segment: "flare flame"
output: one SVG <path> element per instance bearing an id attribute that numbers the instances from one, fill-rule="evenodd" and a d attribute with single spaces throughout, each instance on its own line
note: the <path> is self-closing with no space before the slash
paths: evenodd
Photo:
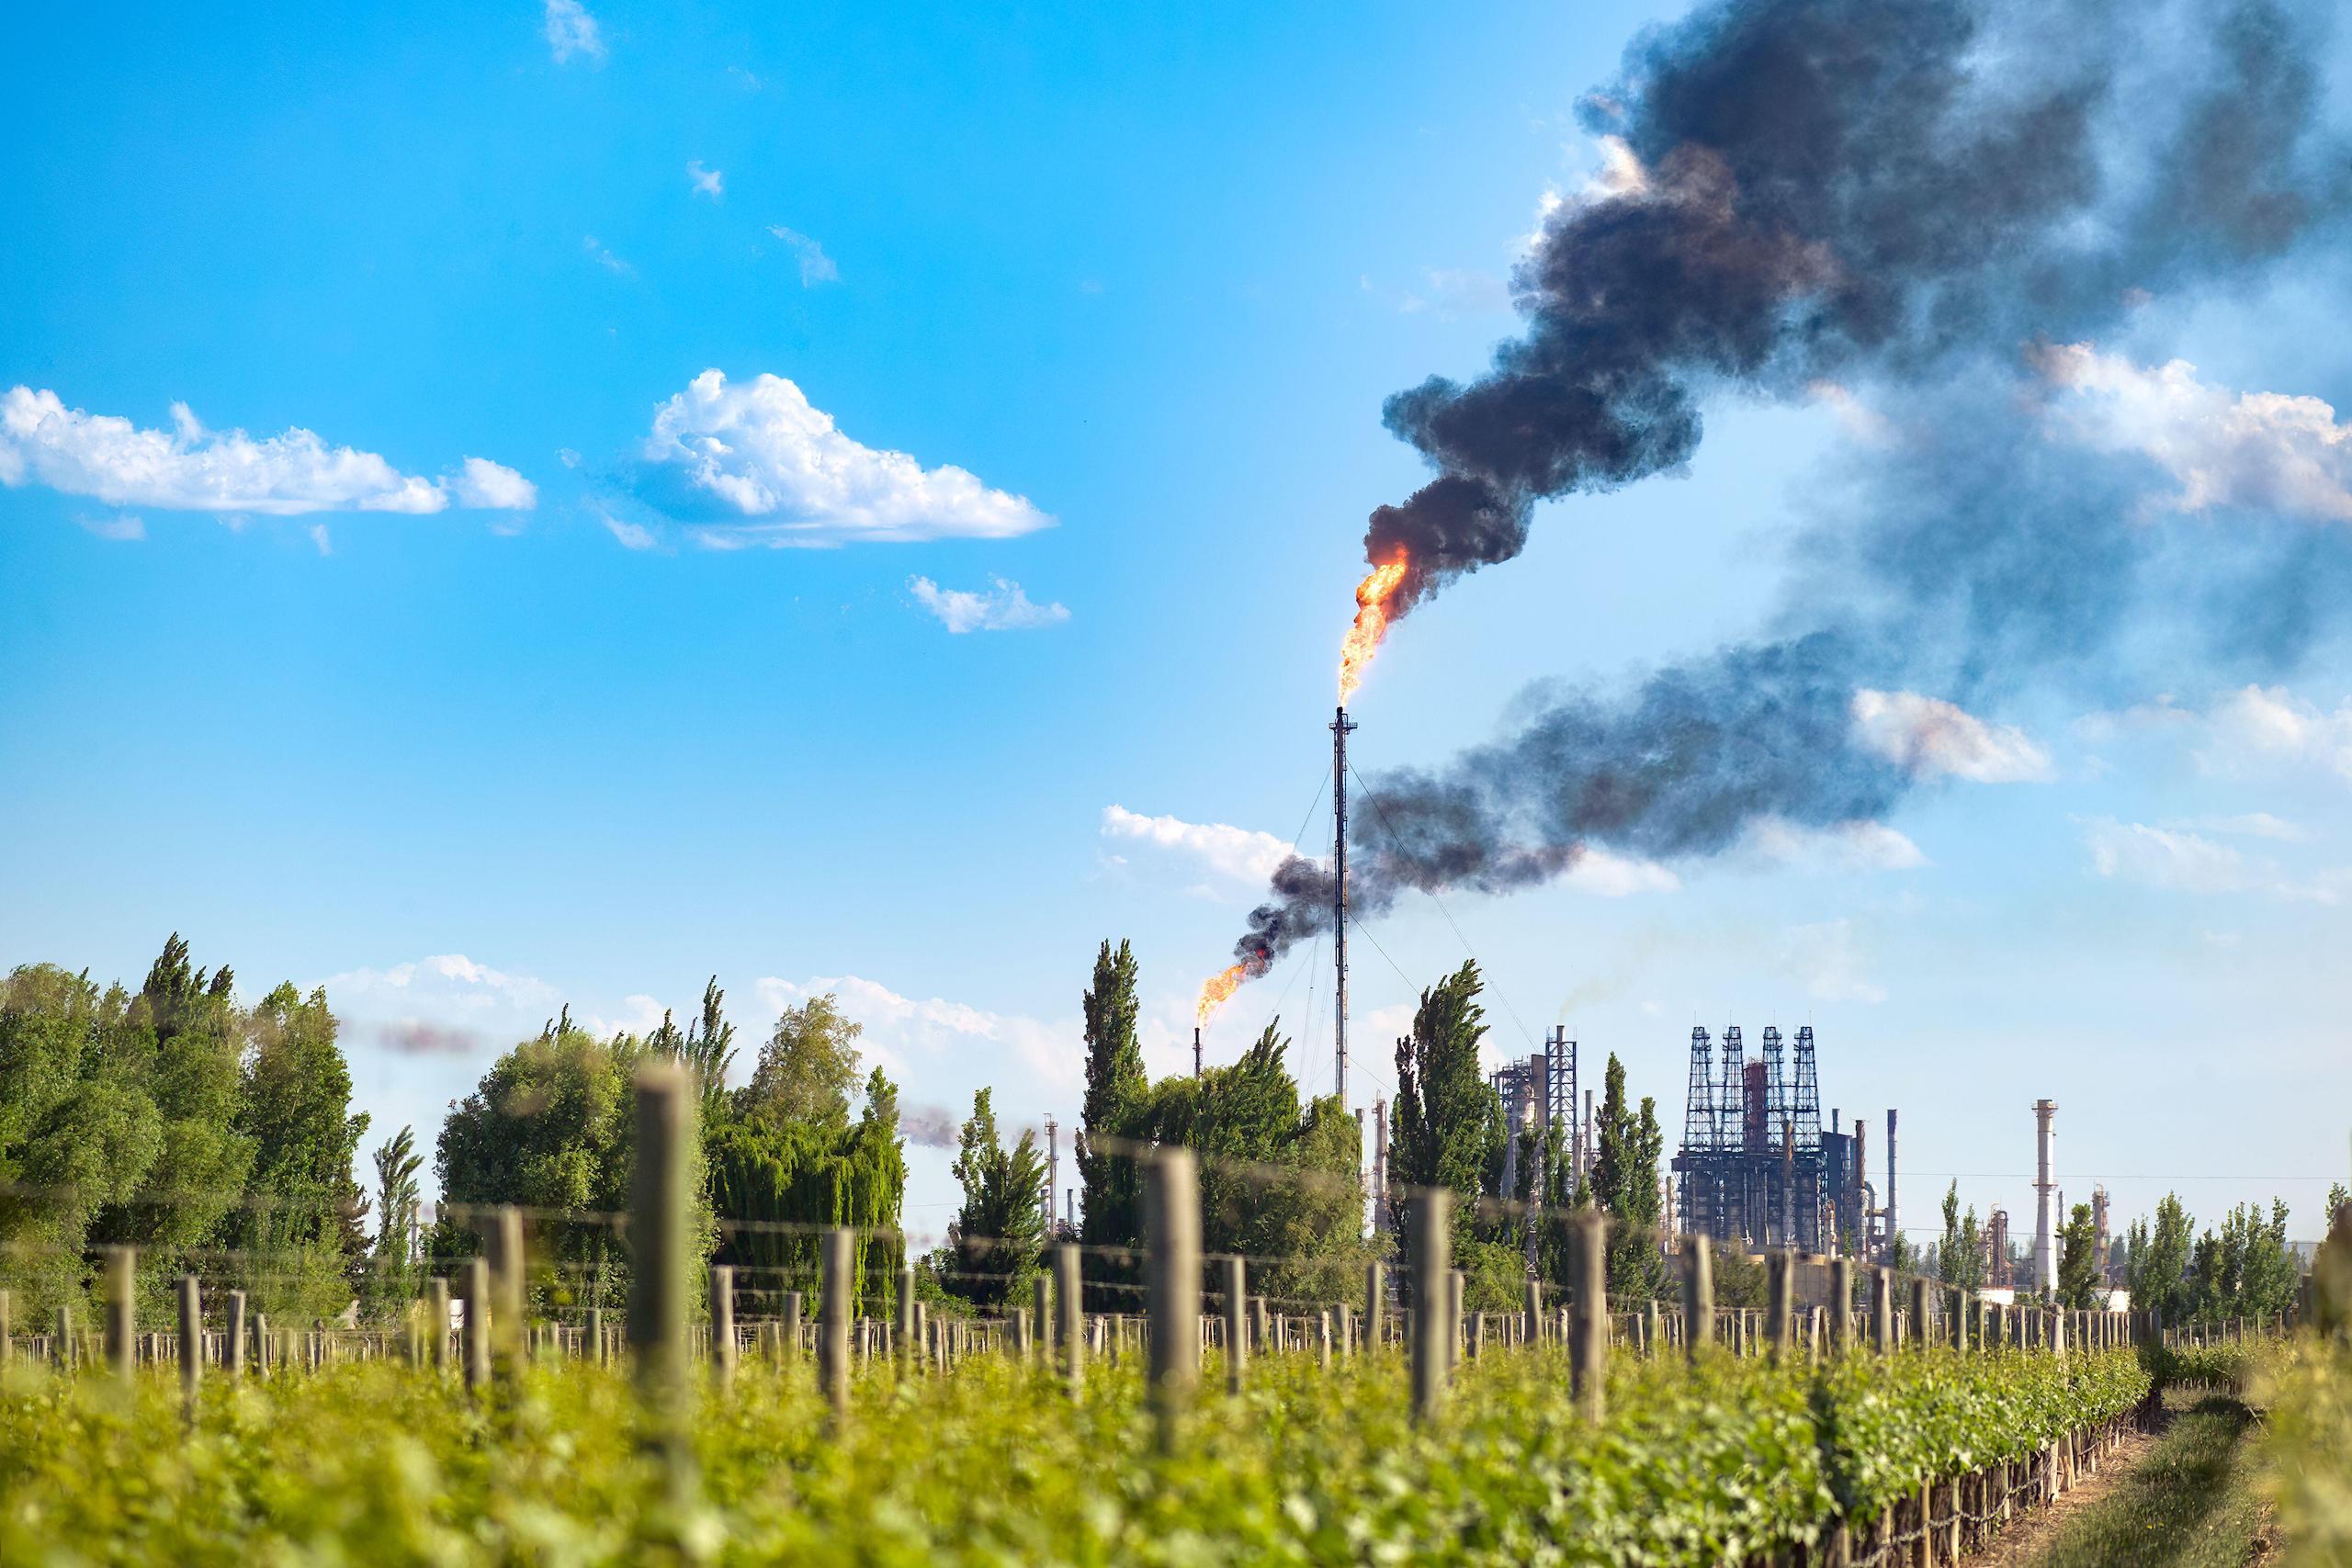
<path id="1" fill-rule="evenodd" d="M 1339 699 L 1343 706 L 1360 685 L 1369 665 L 1385 636 L 1391 621 L 1393 601 L 1408 572 L 1408 562 L 1401 553 L 1394 561 L 1375 566 L 1358 586 L 1355 594 L 1359 608 L 1341 645 L 1339 678 Z"/>
<path id="2" fill-rule="evenodd" d="M 1204 1024 L 1215 1011 L 1225 1003 L 1250 975 L 1250 964 L 1244 961 L 1233 964 L 1204 983 L 1196 1007 L 1196 1021 Z"/>

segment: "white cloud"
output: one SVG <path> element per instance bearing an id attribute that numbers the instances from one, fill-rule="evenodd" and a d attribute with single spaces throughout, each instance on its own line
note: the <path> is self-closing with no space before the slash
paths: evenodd
<path id="1" fill-rule="evenodd" d="M 340 509 L 430 514 L 448 504 L 445 489 L 434 481 L 399 472 L 380 456 L 346 447 L 330 447 L 314 433 L 299 427 L 256 440 L 241 430 L 208 432 L 184 402 L 172 405 L 173 430 L 140 429 L 125 419 L 66 408 L 55 392 L 17 386 L 0 395 L 0 483 L 14 487 L 29 479 L 68 494 L 90 495 L 109 504 L 284 515 Z"/>
<path id="2" fill-rule="evenodd" d="M 650 530 L 641 525 L 620 519 L 600 510 L 598 515 L 605 527 L 625 547 L 633 551 L 647 551 L 656 548 L 659 541 Z"/>
<path id="3" fill-rule="evenodd" d="M 913 1084 L 916 1069 L 963 1066 L 975 1052 L 1005 1051 L 1045 1087 L 1066 1091 L 1083 1082 L 1084 1050 L 1076 1026 L 1055 1027 L 1025 1016 L 1002 1014 L 943 998 L 915 999 L 864 976 L 841 976 L 795 982 L 774 976 L 761 977 L 753 987 L 771 1021 L 786 1009 L 824 993 L 835 996 L 842 1013 L 863 1026 L 859 1050 L 902 1084 Z M 750 1057 L 767 1031 L 764 1023 L 754 1033 Z"/>
<path id="4" fill-rule="evenodd" d="M 364 967 L 334 975 L 320 982 L 338 1007 L 356 1001 L 360 1011 L 389 1004 L 409 1018 L 430 1011 L 465 1016 L 519 1010 L 527 1012 L 552 1007 L 558 999 L 554 988 L 535 977 L 504 972 L 459 953 L 446 953 L 379 968 Z"/>
<path id="5" fill-rule="evenodd" d="M 2049 755 L 2016 728 L 1990 726 L 1951 703 L 1911 692 L 1887 693 L 1865 689 L 1856 692 L 1852 705 L 1857 740 L 1862 747 L 1917 773 L 1940 773 L 1981 783 L 2022 782 L 2047 777 Z"/>
<path id="6" fill-rule="evenodd" d="M 575 58 L 585 58 L 593 62 L 603 62 L 606 53 L 597 21 L 578 0 L 545 0 L 544 14 L 544 35 L 556 62 L 565 63 Z"/>
<path id="7" fill-rule="evenodd" d="M 2299 762 L 2322 766 L 2352 780 L 2352 702 L 2341 704 L 2331 713 L 2281 687 L 2246 686 L 2225 698 L 2208 716 L 2208 743 L 2199 753 L 2200 761 L 2216 772 L 2233 771 L 2255 761 Z"/>
<path id="8" fill-rule="evenodd" d="M 643 1036 L 650 1033 L 662 1024 L 666 1010 L 658 999 L 649 994 L 634 993 L 624 997 L 618 1009 L 609 1016 L 591 1012 L 583 1015 L 581 1021 L 592 1034 L 606 1038 L 624 1033 Z"/>
<path id="9" fill-rule="evenodd" d="M 514 470 L 485 458 L 467 457 L 452 484 L 458 504 L 470 508 L 498 510 L 530 510 L 536 507 L 537 493 L 536 486 Z"/>
<path id="10" fill-rule="evenodd" d="M 2341 868 L 2321 870 L 2305 880 L 2291 876 L 2271 860 L 2246 855 L 2238 849 L 2194 832 L 2100 818 L 2084 820 L 2085 840 L 2096 875 L 2144 887 L 2200 896 L 2255 894 L 2292 901 L 2336 905 L 2352 887 L 2352 873 Z"/>
<path id="11" fill-rule="evenodd" d="M 1290 844 L 1267 833 L 1220 823 L 1196 824 L 1170 816 L 1144 816 L 1114 804 L 1104 808 L 1100 829 L 1104 837 L 1139 840 L 1193 857 L 1222 875 L 1239 882 L 1263 884 L 1292 852 Z"/>
<path id="12" fill-rule="evenodd" d="M 333 555 L 331 536 L 326 523 L 317 523 L 311 525 L 308 531 L 311 539 L 320 556 L 325 557 Z"/>
<path id="13" fill-rule="evenodd" d="M 1830 921 L 1795 926 L 1785 931 L 1781 958 L 1784 967 L 1805 984 L 1808 994 L 1819 999 L 1876 1004 L 1886 1000 L 1886 989 L 1865 977 L 1851 920 L 1841 919 Z"/>
<path id="14" fill-rule="evenodd" d="M 700 160 L 689 162 L 686 170 L 693 194 L 718 201 L 724 197 L 724 178 L 722 171 L 706 168 Z"/>
<path id="15" fill-rule="evenodd" d="M 79 519 L 79 525 L 96 536 L 111 541 L 124 542 L 143 540 L 146 536 L 143 520 L 137 515 L 125 513 L 110 517 Z"/>
<path id="16" fill-rule="evenodd" d="M 1896 439 L 1896 430 L 1887 417 L 1860 400 L 1849 388 L 1831 380 L 1822 379 L 1812 382 L 1807 389 L 1815 400 L 1830 409 L 1849 435 L 1870 446 L 1882 446 L 1892 445 Z"/>
<path id="17" fill-rule="evenodd" d="M 1012 537 L 1050 525 L 1053 520 L 1020 496 L 985 487 L 972 473 L 953 465 L 926 469 L 909 454 L 868 447 L 848 437 L 789 380 L 768 373 L 732 387 L 718 369 L 709 369 L 658 408 L 641 455 L 650 470 L 671 478 L 702 499 L 747 518 L 781 517 L 781 522 L 706 528 L 705 543 L 782 546 L 837 543 L 851 539 L 898 541 L 950 537 Z"/>
<path id="18" fill-rule="evenodd" d="M 633 265 L 616 255 L 607 248 L 594 235 L 583 236 L 583 250 L 598 265 L 620 277 L 632 279 L 637 274 Z"/>
<path id="19" fill-rule="evenodd" d="M 768 233 L 789 246 L 796 254 L 800 279 L 804 288 L 838 281 L 839 272 L 836 265 L 814 238 L 781 225 L 769 225 Z"/>
<path id="20" fill-rule="evenodd" d="M 921 606 L 942 622 L 951 633 L 1030 629 L 1066 622 L 1070 617 L 1067 607 L 1056 602 L 1039 605 L 1029 600 L 1019 584 L 999 578 L 992 579 L 992 589 L 984 592 L 944 590 L 926 577 L 910 578 L 908 588 Z"/>
<path id="21" fill-rule="evenodd" d="M 1916 869 L 1928 864 L 1927 857 L 1907 836 L 1885 824 L 1872 820 L 1852 820 L 1815 829 L 1774 817 L 1758 819 L 1746 833 L 1745 846 L 1760 858 L 1806 870 L 1879 871 Z"/>
<path id="22" fill-rule="evenodd" d="M 1619 897 L 1647 892 L 1672 892 L 1681 886 L 1675 873 L 1659 863 L 1620 856 L 1589 844 L 1580 850 L 1560 878 L 1566 886 L 1598 897 Z"/>
<path id="23" fill-rule="evenodd" d="M 2222 834 L 2257 838 L 2285 842 L 2301 842 L 2308 837 L 2304 829 L 2297 824 L 2266 812 L 2252 812 L 2232 815 L 2200 817 L 2181 825 L 2191 829 Z"/>
<path id="24" fill-rule="evenodd" d="M 2317 398 L 2263 392 L 2238 393 L 2195 379 L 2195 367 L 2181 359 L 2146 368 L 2083 343 L 2040 346 L 2028 354 L 2031 366 L 2055 392 L 2043 415 L 2051 434 L 2098 449 L 2142 454 L 2160 466 L 2181 488 L 2167 504 L 2180 512 L 2242 505 L 2327 521 L 2352 521 L 2352 426 L 2338 422 L 2333 406 Z"/>

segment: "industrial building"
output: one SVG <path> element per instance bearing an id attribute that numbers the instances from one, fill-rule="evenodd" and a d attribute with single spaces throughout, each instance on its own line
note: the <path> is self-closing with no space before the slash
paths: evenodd
<path id="1" fill-rule="evenodd" d="M 1531 1134 L 1535 1169 L 1528 1174 L 1527 1189 L 1541 1201 L 1550 1174 L 1545 1168 L 1549 1129 L 1557 1125 L 1564 1134 L 1564 1154 L 1569 1164 L 1566 1185 L 1573 1192 L 1590 1166 L 1592 1122 L 1589 1091 L 1586 1091 L 1580 1109 L 1577 1041 L 1567 1037 L 1565 1028 L 1555 1026 L 1539 1052 L 1507 1063 L 1488 1077 L 1501 1102 L 1507 1132 L 1501 1191 L 1513 1196 L 1521 1190 L 1521 1134 Z M 1532 1225 L 1525 1231 L 1532 1259 L 1535 1233 Z"/>
<path id="2" fill-rule="evenodd" d="M 1749 1060 L 1739 1026 L 1726 1027 L 1718 1057 L 1714 1040 L 1704 1027 L 1692 1031 L 1683 1141 L 1671 1164 L 1678 1184 L 1677 1222 L 1681 1229 L 1750 1247 L 1787 1246 L 1812 1252 L 1879 1257 L 1894 1231 L 1894 1111 L 1888 1112 L 1887 1192 L 1883 1207 L 1865 1176 L 1865 1128 L 1858 1118 L 1850 1134 L 1842 1132 L 1837 1111 L 1823 1124 L 1814 1030 L 1798 1029 L 1790 1062 L 1778 1027 L 1764 1030 L 1758 1056 Z"/>

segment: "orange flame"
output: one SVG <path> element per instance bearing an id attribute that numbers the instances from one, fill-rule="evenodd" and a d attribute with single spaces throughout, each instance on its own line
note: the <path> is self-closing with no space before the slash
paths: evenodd
<path id="1" fill-rule="evenodd" d="M 1196 1021 L 1204 1024 L 1213 1013 L 1227 1001 L 1248 976 L 1250 967 L 1247 963 L 1237 963 L 1204 983 L 1196 1008 Z"/>
<path id="2" fill-rule="evenodd" d="M 1355 590 L 1359 608 L 1342 643 L 1339 679 L 1339 698 L 1343 706 L 1361 683 L 1372 660 L 1385 637 L 1392 617 L 1391 604 L 1408 571 L 1407 560 L 1400 555 L 1395 561 L 1374 567 Z"/>

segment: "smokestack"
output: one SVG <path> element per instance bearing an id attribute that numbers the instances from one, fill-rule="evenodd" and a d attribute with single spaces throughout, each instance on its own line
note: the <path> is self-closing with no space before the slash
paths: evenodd
<path id="1" fill-rule="evenodd" d="M 1385 1233 L 1391 1229 L 1387 1179 L 1389 1130 L 1388 1104 L 1384 1095 L 1375 1099 L 1374 1137 L 1374 1224 L 1376 1232 Z"/>
<path id="2" fill-rule="evenodd" d="M 1203 1076 L 1203 1051 L 1201 1028 L 1196 1024 L 1193 1040 L 1194 1075 L 1197 1079 Z"/>
<path id="3" fill-rule="evenodd" d="M 1049 1115 L 1046 1118 L 1047 1150 L 1047 1179 L 1041 1193 L 1042 1220 L 1048 1236 L 1053 1234 L 1055 1215 L 1052 1201 L 1052 1194 L 1058 1187 L 1058 1161 L 1057 1125 L 1054 1118 Z"/>
<path id="4" fill-rule="evenodd" d="M 1852 1251 L 1857 1258 L 1867 1259 L 1871 1255 L 1870 1247 L 1871 1216 L 1867 1198 L 1866 1119 L 1858 1117 L 1853 1122 L 1853 1145 L 1848 1192 L 1848 1201 L 1851 1216 L 1849 1226 L 1852 1238 Z"/>
<path id="5" fill-rule="evenodd" d="M 2053 1178 L 2055 1101 L 2044 1099 L 2033 1102 L 2037 1123 L 2037 1210 L 2033 1282 L 2036 1290 L 2054 1293 L 2057 1278 L 2053 1205 L 2056 1189 Z"/>
<path id="6" fill-rule="evenodd" d="M 1886 1154 L 1887 1187 L 1883 1207 L 1884 1220 L 1884 1241 L 1887 1256 L 1891 1260 L 1899 1235 L 1899 1224 L 1896 1185 L 1896 1143 L 1897 1111 L 1891 1107 L 1887 1112 L 1887 1147 Z"/>
<path id="7" fill-rule="evenodd" d="M 1331 890 L 1335 968 L 1334 1007 L 1335 1091 L 1343 1106 L 1348 1102 L 1348 971 L 1346 953 L 1348 887 L 1347 865 L 1346 743 L 1348 735 L 1357 728 L 1343 705 L 1338 708 L 1330 728 L 1333 737 L 1334 856 Z"/>

